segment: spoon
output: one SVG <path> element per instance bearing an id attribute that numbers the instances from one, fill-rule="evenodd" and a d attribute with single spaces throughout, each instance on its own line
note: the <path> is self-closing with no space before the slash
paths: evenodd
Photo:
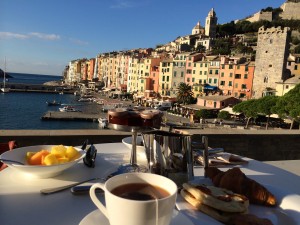
<path id="1" fill-rule="evenodd" d="M 90 181 L 99 180 L 105 181 L 114 176 L 123 173 L 127 172 L 125 171 L 121 171 L 118 167 L 118 170 L 110 174 L 105 178 L 97 177 L 96 178 L 92 178 L 77 182 L 67 185 L 58 187 L 42 189 L 40 191 L 41 194 L 45 194 L 45 195 L 59 192 L 76 186 Z"/>
<path id="2" fill-rule="evenodd" d="M 8 163 L 13 163 L 21 165 L 26 165 L 23 163 L 15 160 L 5 159 L 1 158 L 0 161 L 4 162 L 5 164 L 5 162 Z"/>

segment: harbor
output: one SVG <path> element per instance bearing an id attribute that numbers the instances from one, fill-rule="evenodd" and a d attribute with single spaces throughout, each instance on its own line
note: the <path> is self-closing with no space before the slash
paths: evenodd
<path id="1" fill-rule="evenodd" d="M 94 122 L 97 122 L 98 118 L 103 117 L 104 115 L 104 113 L 95 114 L 93 113 L 75 112 L 68 112 L 52 111 L 48 111 L 40 118 L 43 120 L 78 120 L 78 121 L 82 120 Z"/>

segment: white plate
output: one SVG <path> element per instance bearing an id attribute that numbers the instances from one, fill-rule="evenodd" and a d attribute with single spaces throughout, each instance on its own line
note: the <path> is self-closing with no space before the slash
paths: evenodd
<path id="1" fill-rule="evenodd" d="M 296 194 L 290 193 L 279 188 L 272 186 L 268 185 L 264 185 L 270 192 L 274 194 L 277 200 L 279 206 L 273 207 L 269 207 L 250 204 L 249 209 L 249 213 L 253 214 L 261 218 L 266 218 L 272 221 L 274 225 L 281 225 L 285 224 L 292 225 L 300 225 L 300 196 Z M 177 198 L 177 201 L 176 205 L 179 210 L 188 210 L 190 214 L 194 217 L 194 216 L 198 218 L 199 224 L 214 225 L 223 225 L 223 223 L 219 222 L 211 217 L 197 210 L 191 205 L 185 201 L 181 195 L 179 194 Z M 207 178 L 202 178 L 204 179 L 199 179 L 192 182 L 193 183 L 212 185 L 211 181 Z"/>
<path id="2" fill-rule="evenodd" d="M 109 225 L 109 222 L 106 217 L 102 214 L 100 210 L 96 209 L 90 213 L 85 217 L 83 219 L 80 223 L 79 225 L 102 225 Z M 186 216 L 178 211 L 174 210 L 172 220 L 170 225 L 193 225 L 192 221 Z"/>
<path id="3" fill-rule="evenodd" d="M 46 166 L 42 165 L 31 165 L 27 164 L 26 160 L 26 156 L 27 152 L 37 152 L 41 150 L 46 150 L 51 151 L 52 147 L 57 145 L 37 145 L 35 146 L 29 146 L 18 148 L 16 148 L 10 151 L 4 152 L 4 153 L 0 155 L 0 159 L 2 158 L 4 159 L 13 160 L 24 163 L 26 165 L 20 165 L 12 163 L 6 163 L 8 167 L 9 167 L 17 172 L 19 172 L 34 178 L 50 178 L 56 176 L 60 174 L 65 170 L 68 169 L 73 166 L 85 157 L 85 152 L 83 151 L 79 148 L 74 147 L 81 155 L 80 157 L 73 161 L 67 162 L 65 163 Z M 69 146 L 64 146 L 67 147 Z"/>

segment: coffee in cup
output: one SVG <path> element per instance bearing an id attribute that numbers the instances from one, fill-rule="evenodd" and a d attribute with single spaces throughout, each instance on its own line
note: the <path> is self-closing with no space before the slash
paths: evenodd
<path id="1" fill-rule="evenodd" d="M 163 176 L 149 173 L 127 173 L 112 177 L 104 183 L 97 183 L 93 185 L 90 190 L 90 195 L 93 202 L 106 217 L 109 221 L 110 225 L 169 225 L 171 221 L 172 216 L 175 205 L 177 194 L 177 185 L 171 180 Z M 105 202 L 105 206 L 100 202 L 95 193 L 96 188 L 104 189 Z"/>

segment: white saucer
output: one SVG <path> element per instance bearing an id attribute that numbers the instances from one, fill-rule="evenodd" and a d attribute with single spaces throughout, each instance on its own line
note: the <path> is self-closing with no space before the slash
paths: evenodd
<path id="1" fill-rule="evenodd" d="M 87 215 L 87 216 L 82 219 L 79 225 L 95 225 L 109 225 L 109 221 L 107 219 L 101 212 L 99 209 L 96 209 Z M 174 210 L 172 220 L 170 225 L 193 225 L 192 221 L 186 216 L 182 213 L 176 210 Z"/>

